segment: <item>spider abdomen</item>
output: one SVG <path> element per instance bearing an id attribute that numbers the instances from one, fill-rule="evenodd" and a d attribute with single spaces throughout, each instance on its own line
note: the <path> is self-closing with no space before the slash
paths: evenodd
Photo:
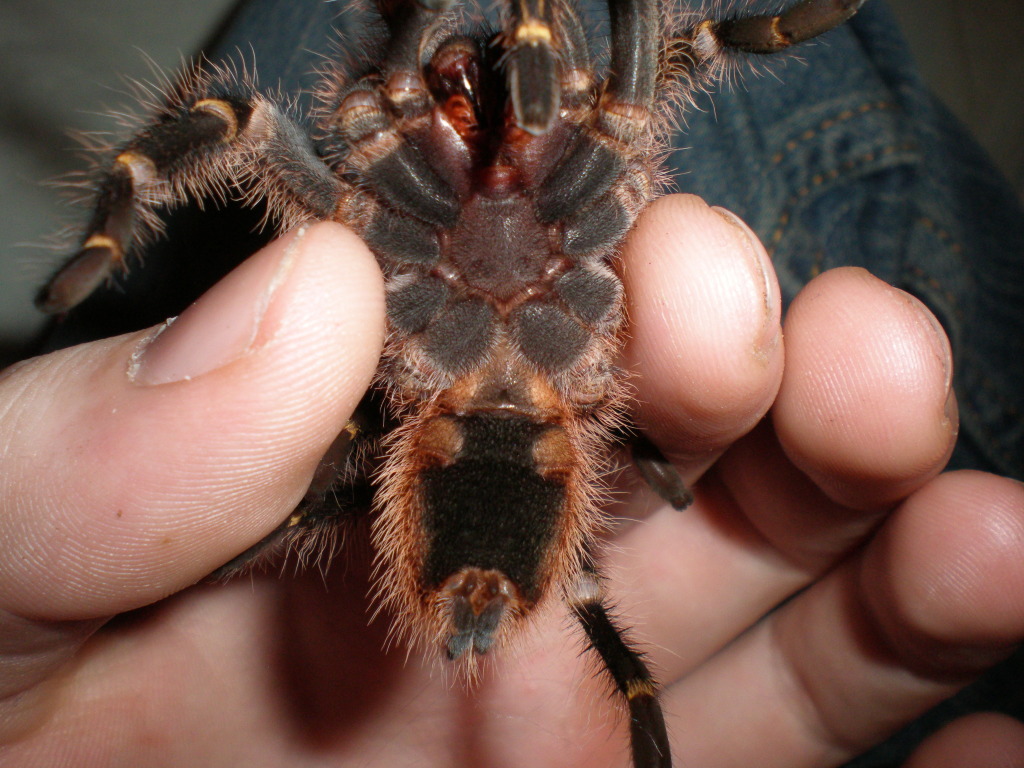
<path id="1" fill-rule="evenodd" d="M 539 463 L 536 456 L 545 442 L 565 442 L 562 428 L 513 413 L 479 411 L 454 418 L 460 450 L 443 464 L 423 469 L 419 477 L 423 501 L 422 524 L 425 548 L 420 577 L 428 601 L 438 601 L 442 616 L 450 622 L 450 638 L 446 644 L 450 657 L 459 655 L 459 637 L 465 636 L 482 610 L 460 611 L 459 600 L 467 594 L 464 574 L 494 572 L 494 578 L 507 583 L 505 603 L 485 631 L 478 630 L 476 644 L 462 650 L 485 651 L 492 643 L 504 612 L 523 613 L 540 599 L 547 585 L 551 569 L 549 561 L 563 524 L 567 477 Z"/>
<path id="2" fill-rule="evenodd" d="M 578 574 L 585 544 L 597 525 L 595 495 L 598 458 L 593 446 L 603 428 L 595 415 L 583 419 L 540 372 L 523 358 L 501 329 L 485 362 L 430 399 L 416 405 L 402 427 L 392 434 L 378 488 L 379 519 L 373 535 L 381 556 L 381 597 L 395 612 L 401 633 L 439 643 L 451 658 L 483 653 L 508 632 L 557 586 Z"/>

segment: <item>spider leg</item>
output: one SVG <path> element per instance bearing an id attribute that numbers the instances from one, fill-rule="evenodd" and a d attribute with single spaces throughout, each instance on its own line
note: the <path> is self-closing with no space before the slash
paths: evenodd
<path id="1" fill-rule="evenodd" d="M 378 4 L 379 10 L 390 31 L 382 69 L 385 83 L 384 92 L 391 107 L 402 117 L 422 117 L 428 113 L 432 105 L 432 100 L 421 75 L 426 44 L 433 34 L 445 11 L 453 4 L 453 0 L 443 0 L 430 4 L 409 0 L 381 0 Z"/>
<path id="2" fill-rule="evenodd" d="M 624 106 L 629 105 L 648 111 L 652 108 L 654 100 L 660 43 L 661 8 L 659 0 L 609 0 L 611 30 L 611 53 L 609 87 L 609 101 L 614 112 L 616 108 L 626 113 L 624 117 L 632 117 Z"/>
<path id="3" fill-rule="evenodd" d="M 773 54 L 822 34 L 845 22 L 857 12 L 865 0 L 802 0 L 777 15 L 769 14 L 715 20 L 707 19 L 670 36 L 667 48 L 668 71 L 677 70 L 675 75 L 710 68 L 705 74 L 709 79 L 717 79 L 722 73 L 713 69 L 713 64 L 722 51 L 731 50 L 756 54 Z"/>
<path id="4" fill-rule="evenodd" d="M 364 233 L 374 248 L 374 227 L 399 245 L 410 237 L 432 252 L 438 250 L 433 235 L 426 226 L 446 228 L 454 225 L 460 213 L 460 200 L 449 184 L 437 174 L 419 150 L 405 139 L 407 133 L 413 134 L 429 122 L 432 99 L 421 72 L 420 60 L 435 34 L 440 15 L 449 4 L 437 2 L 428 7 L 412 1 L 382 0 L 378 8 L 389 29 L 389 42 L 381 71 L 366 75 L 352 87 L 342 89 L 337 104 L 323 126 L 332 143 L 339 140 L 344 147 L 337 159 L 340 168 L 355 172 L 392 211 L 380 206 L 368 214 L 370 229 Z M 414 222 L 394 212 L 401 212 L 420 221 Z"/>
<path id="5" fill-rule="evenodd" d="M 319 159 L 309 137 L 280 108 L 249 85 L 221 71 L 213 76 L 193 71 L 170 98 L 156 119 L 120 148 L 100 181 L 96 208 L 78 252 L 54 276 L 37 299 L 41 310 L 52 313 L 65 312 L 83 300 L 117 268 L 126 269 L 126 257 L 148 236 L 161 229 L 156 209 L 213 194 L 224 198 L 229 186 L 246 187 L 245 193 L 251 201 L 267 195 L 273 208 L 285 211 L 283 218 L 290 225 L 307 218 L 330 218 L 340 198 L 341 187 Z"/>
<path id="6" fill-rule="evenodd" d="M 640 431 L 631 436 L 632 460 L 643 479 L 661 498 L 667 501 L 677 510 L 685 510 L 694 500 L 694 496 L 672 464 L 652 442 Z"/>
<path id="7" fill-rule="evenodd" d="M 628 159 L 637 155 L 636 143 L 641 140 L 650 125 L 658 67 L 660 10 L 658 0 L 610 0 L 611 42 L 610 77 L 590 125 L 584 130 L 559 164 L 543 183 L 537 196 L 538 217 L 545 223 L 568 220 L 598 200 L 615 185 L 629 165 Z M 609 213 L 616 228 L 623 222 L 627 229 L 632 217 L 615 216 L 616 200 L 609 200 L 604 211 L 593 210 L 590 216 L 570 228 L 586 230 L 595 225 L 606 229 Z"/>
<path id="8" fill-rule="evenodd" d="M 548 131 L 558 113 L 561 100 L 558 62 L 555 52 L 552 10 L 554 3 L 543 0 L 513 0 L 510 4 L 511 22 L 511 40 L 505 55 L 505 62 L 509 91 L 518 126 L 532 135 L 540 135 Z"/>
<path id="9" fill-rule="evenodd" d="M 596 82 L 593 72 L 593 63 L 588 49 L 587 34 L 579 17 L 570 3 L 554 3 L 554 22 L 557 38 L 560 42 L 558 58 L 561 64 L 559 68 L 561 105 L 567 111 L 570 122 L 580 123 L 587 114 L 582 110 L 590 108 L 595 90 Z"/>
<path id="10" fill-rule="evenodd" d="M 322 496 L 307 494 L 292 513 L 273 531 L 258 542 L 206 576 L 208 581 L 226 581 L 240 574 L 259 568 L 261 563 L 269 562 L 282 553 L 297 550 L 304 565 L 306 552 L 322 555 L 326 550 L 328 558 L 333 547 L 323 543 L 331 541 L 343 517 L 342 508 L 328 504 Z"/>
<path id="11" fill-rule="evenodd" d="M 802 0 L 797 4 L 777 15 L 770 14 L 725 20 L 720 22 L 705 22 L 699 26 L 717 38 L 718 45 L 750 53 L 771 54 L 815 37 L 845 22 L 858 11 L 864 0 Z"/>
<path id="12" fill-rule="evenodd" d="M 582 626 L 592 649 L 599 655 L 617 690 L 626 701 L 629 711 L 632 760 L 634 768 L 671 768 L 671 754 L 663 715 L 657 696 L 657 686 L 640 654 L 623 635 L 623 631 L 609 615 L 601 589 L 599 577 L 590 567 L 580 577 L 569 598 L 571 607 Z"/>
<path id="13" fill-rule="evenodd" d="M 433 169 L 417 149 L 404 140 L 387 109 L 382 95 L 368 84 L 349 93 L 342 102 L 338 119 L 334 126 L 351 149 L 347 158 L 348 164 L 359 172 L 378 196 L 393 208 L 407 213 L 434 227 L 451 227 L 457 221 L 460 210 L 459 200 L 453 189 Z"/>

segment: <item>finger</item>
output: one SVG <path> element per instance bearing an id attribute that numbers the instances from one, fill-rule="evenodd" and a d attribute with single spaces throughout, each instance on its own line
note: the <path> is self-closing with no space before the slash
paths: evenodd
<path id="1" fill-rule="evenodd" d="M 793 768 L 839 764 L 885 737 L 1010 653 L 1024 632 L 1024 487 L 1013 481 L 977 472 L 958 472 L 940 476 L 907 499 L 863 551 L 771 615 L 669 691 L 664 699 L 680 755 L 697 766 L 763 765 Z"/>
<path id="2" fill-rule="evenodd" d="M 371 255 L 352 234 L 335 225 L 319 225 L 281 239 L 237 269 L 168 327 L 85 345 L 31 361 L 8 373 L 0 384 L 6 414 L 0 427 L 5 452 L 0 537 L 6 550 L 0 557 L 0 607 L 23 617 L 47 621 L 105 616 L 149 603 L 196 581 L 272 529 L 301 498 L 320 456 L 342 428 L 372 377 L 381 343 L 383 310 L 381 278 Z"/>
<path id="3" fill-rule="evenodd" d="M 951 388 L 951 345 L 930 311 L 915 299 L 858 269 L 837 269 L 813 280 L 794 302 L 786 319 L 787 355 L 786 370 L 768 430 L 767 425 L 736 445 L 715 469 L 730 496 L 762 538 L 789 562 L 803 567 L 810 577 L 824 571 L 863 539 L 889 507 L 942 471 L 953 449 L 957 427 L 955 400 Z"/>
<path id="4" fill-rule="evenodd" d="M 799 469 L 812 478 L 826 494 L 843 505 L 864 509 L 877 509 L 895 503 L 942 470 L 953 449 L 958 423 L 952 387 L 952 364 L 948 339 L 932 313 L 918 300 L 857 268 L 831 270 L 812 281 L 795 299 L 786 317 L 787 362 L 785 375 L 773 413 L 773 424 L 786 453 Z"/>
<path id="5" fill-rule="evenodd" d="M 904 764 L 904 768 L 961 768 L 966 765 L 975 768 L 1019 768 L 1024 765 L 1024 723 L 1006 715 L 997 713 L 980 713 L 960 718 L 926 739 L 915 751 L 909 760 Z"/>
<path id="6" fill-rule="evenodd" d="M 735 216 L 723 210 L 710 208 L 696 196 L 672 195 L 657 200 L 641 216 L 627 242 L 623 257 L 623 277 L 629 304 L 630 336 L 625 353 L 627 365 L 636 373 L 637 417 L 644 430 L 692 481 L 724 448 L 751 428 L 765 413 L 775 397 L 782 371 L 779 288 L 767 254 L 755 236 Z"/>
<path id="7" fill-rule="evenodd" d="M 836 270 L 812 282 L 787 317 L 786 372 L 772 418 L 735 443 L 719 461 L 698 494 L 698 503 L 683 516 L 664 509 L 618 537 L 619 549 L 610 553 L 606 571 L 623 586 L 618 602 L 647 629 L 646 640 L 666 650 L 653 653 L 669 676 L 678 675 L 721 648 L 767 611 L 829 569 L 871 533 L 886 509 L 877 505 L 923 484 L 944 466 L 955 437 L 955 413 L 950 417 L 949 344 L 922 305 L 860 270 Z M 820 456 L 820 467 L 813 479 L 792 463 L 791 454 Z M 882 444 L 889 417 L 915 438 L 908 441 L 899 433 Z M 860 469 L 875 461 L 874 474 L 851 471 L 849 456 L 861 459 Z M 828 495 L 839 486 L 854 506 L 846 506 Z M 840 459 L 830 469 L 827 449 L 836 444 Z M 772 426 L 786 434 L 788 450 L 784 450 Z M 817 453 L 803 447 L 807 441 Z"/>

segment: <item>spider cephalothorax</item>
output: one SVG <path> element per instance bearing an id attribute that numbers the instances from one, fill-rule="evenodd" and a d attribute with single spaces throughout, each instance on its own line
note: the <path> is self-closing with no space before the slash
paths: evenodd
<path id="1" fill-rule="evenodd" d="M 591 551 L 602 517 L 601 476 L 624 425 L 627 397 L 615 361 L 623 324 L 622 285 L 614 270 L 617 249 L 636 217 L 657 191 L 664 122 L 660 105 L 714 78 L 723 49 L 769 54 L 827 30 L 852 15 L 862 0 L 803 0 L 781 14 L 668 26 L 657 0 L 609 0 L 611 35 L 607 77 L 598 78 L 577 8 L 571 0 L 510 0 L 501 32 L 458 30 L 452 0 L 379 0 L 384 33 L 369 64 L 327 71 L 311 135 L 252 83 L 221 68 L 187 74 L 150 124 L 116 151 L 100 183 L 96 212 L 79 252 L 50 283 L 40 302 L 49 311 L 64 312 L 88 295 L 158 226 L 157 208 L 228 188 L 245 201 L 263 200 L 280 230 L 311 220 L 336 220 L 355 228 L 373 249 L 387 280 L 388 338 L 373 390 L 322 466 L 339 484 L 373 486 L 379 598 L 392 612 L 398 632 L 469 663 L 503 641 L 544 600 L 565 597 L 629 706 L 634 764 L 669 766 L 669 746 L 653 682 L 642 660 L 607 615 Z M 633 459 L 658 492 L 681 508 L 689 501 L 686 489 L 653 447 L 638 437 Z M 313 492 L 267 542 L 336 524 L 342 513 Z M 245 561 L 266 542 L 228 566 Z"/>

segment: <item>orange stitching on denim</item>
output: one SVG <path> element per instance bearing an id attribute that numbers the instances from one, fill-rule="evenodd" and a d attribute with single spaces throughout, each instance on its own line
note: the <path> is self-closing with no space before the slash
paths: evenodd
<path id="1" fill-rule="evenodd" d="M 944 289 L 941 283 L 935 278 L 925 273 L 923 269 L 916 265 L 911 268 L 911 272 L 939 294 L 953 310 L 956 318 L 963 321 L 964 313 L 955 295 L 952 291 Z M 916 219 L 916 223 L 933 233 L 937 238 L 955 254 L 962 255 L 964 251 L 962 244 L 955 240 L 949 232 L 938 226 L 934 220 L 926 216 L 920 216 Z"/>
<path id="2" fill-rule="evenodd" d="M 896 104 L 885 100 L 864 103 L 855 109 L 845 109 L 836 116 L 823 119 L 817 127 L 805 130 L 800 136 L 800 140 L 807 141 L 843 122 L 871 111 L 887 110 L 896 108 Z M 793 152 L 799 145 L 799 141 L 790 138 L 784 146 L 785 151 L 777 152 L 770 160 L 771 165 L 779 165 L 785 157 L 787 152 Z"/>
<path id="3" fill-rule="evenodd" d="M 944 244 L 947 244 L 954 253 L 961 255 L 964 251 L 962 244 L 958 241 L 947 231 L 939 227 L 934 220 L 926 216 L 921 216 L 917 221 L 936 234 Z"/>
<path id="4" fill-rule="evenodd" d="M 770 238 L 769 257 L 774 256 L 774 246 L 778 244 L 784 236 L 786 227 L 791 219 L 791 213 L 797 206 L 802 199 L 808 196 L 827 181 L 831 182 L 838 178 L 840 173 L 852 171 L 859 166 L 871 164 L 881 157 L 885 157 L 903 151 L 908 151 L 914 148 L 914 143 L 908 143 L 887 146 L 880 151 L 874 151 L 868 152 L 861 156 L 843 161 L 841 168 L 833 168 L 822 174 L 817 174 L 811 178 L 811 187 L 806 186 L 802 187 L 785 201 L 777 225 Z"/>
<path id="5" fill-rule="evenodd" d="M 821 274 L 824 270 L 825 251 L 822 248 L 815 251 L 809 272 L 809 277 L 812 279 Z"/>
<path id="6" fill-rule="evenodd" d="M 774 248 L 783 238 L 786 226 L 790 220 L 790 211 L 795 208 L 798 202 L 812 193 L 813 188 L 821 186 L 826 180 L 833 181 L 843 172 L 851 171 L 859 165 L 871 163 L 877 158 L 873 151 L 861 157 L 847 160 L 842 163 L 841 169 L 834 168 L 823 174 L 817 174 L 811 179 L 812 187 L 803 186 L 792 196 L 786 200 L 776 228 L 772 233 L 770 240 L 769 256 L 774 256 Z M 784 150 L 773 155 L 770 161 L 771 166 L 778 166 L 787 155 L 797 149 L 801 141 L 808 141 L 842 123 L 869 112 L 895 109 L 898 105 L 886 100 L 862 103 L 858 107 L 845 109 L 836 115 L 823 119 L 816 127 L 805 130 L 799 137 L 800 141 L 792 138 L 785 143 Z M 902 149 L 907 149 L 911 145 L 890 146 L 883 150 L 883 155 L 887 155 Z"/>

